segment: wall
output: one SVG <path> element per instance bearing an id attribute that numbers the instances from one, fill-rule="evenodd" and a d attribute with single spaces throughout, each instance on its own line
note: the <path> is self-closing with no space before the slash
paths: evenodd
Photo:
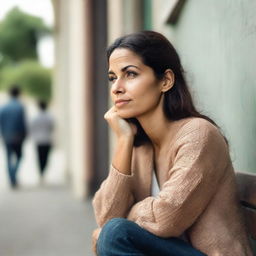
<path id="1" fill-rule="evenodd" d="M 88 76 L 86 58 L 86 54 L 85 43 L 89 44 L 85 39 L 85 34 L 87 30 L 85 15 L 85 6 L 89 0 L 84 1 L 80 0 L 69 1 L 53 0 L 55 15 L 55 46 L 56 52 L 55 61 L 56 65 L 54 75 L 54 96 L 57 119 L 58 146 L 63 149 L 67 168 L 66 172 L 72 186 L 72 190 L 75 196 L 79 198 L 83 198 L 87 192 L 86 176 L 88 171 L 88 151 L 86 145 L 88 145 L 88 136 L 86 120 L 89 120 L 86 105 L 86 91 Z"/>
<path id="2" fill-rule="evenodd" d="M 195 100 L 199 110 L 213 118 L 221 127 L 224 133 L 230 142 L 231 156 L 236 170 L 254 172 L 256 172 L 256 74 L 255 70 L 256 64 L 256 53 L 255 49 L 256 41 L 256 20 L 255 18 L 256 2 L 247 0 L 225 0 L 221 1 L 205 0 L 194 0 L 186 1 L 176 25 L 167 24 L 166 20 L 170 11 L 170 1 L 166 0 L 153 0 L 153 28 L 165 34 L 174 45 L 180 54 Z"/>
<path id="3" fill-rule="evenodd" d="M 92 5 L 91 17 L 92 31 L 91 35 L 92 41 L 92 46 L 87 50 L 90 50 L 92 54 L 91 64 L 92 83 L 88 85 L 91 91 L 92 99 L 92 109 L 91 113 L 93 122 L 93 130 L 91 135 L 93 136 L 92 144 L 92 159 L 93 157 L 92 170 L 93 174 L 90 181 L 90 195 L 93 195 L 98 189 L 100 185 L 107 175 L 109 166 L 108 161 L 108 149 L 109 145 L 108 132 L 108 127 L 107 123 L 104 119 L 104 115 L 108 108 L 108 87 L 107 64 L 105 52 L 107 41 L 107 5 L 106 1 L 98 0 L 90 0 Z"/>

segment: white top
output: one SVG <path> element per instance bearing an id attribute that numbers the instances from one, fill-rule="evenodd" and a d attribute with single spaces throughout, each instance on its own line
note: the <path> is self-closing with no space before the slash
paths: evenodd
<path id="1" fill-rule="evenodd" d="M 42 145 L 47 144 L 51 144 L 52 142 L 52 136 L 54 125 L 54 120 L 52 116 L 49 112 L 44 111 L 40 111 L 40 112 L 32 121 L 30 127 L 30 132 L 31 136 L 37 144 Z"/>
<path id="2" fill-rule="evenodd" d="M 156 175 L 154 170 L 153 169 L 152 176 L 152 183 L 151 190 L 151 194 L 153 197 L 157 196 L 160 191 L 159 185 L 157 181 Z"/>
<path id="3" fill-rule="evenodd" d="M 153 169 L 152 176 L 152 181 L 151 192 L 151 196 L 156 197 L 160 191 L 160 187 L 159 187 L 155 172 Z M 188 238 L 187 240 L 185 233 L 182 234 L 178 237 L 183 240 L 188 242 Z"/>

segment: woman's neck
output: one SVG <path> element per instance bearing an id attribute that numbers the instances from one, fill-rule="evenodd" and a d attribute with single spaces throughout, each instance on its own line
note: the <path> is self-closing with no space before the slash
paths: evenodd
<path id="1" fill-rule="evenodd" d="M 156 109 L 154 113 L 150 113 L 147 115 L 142 116 L 137 118 L 146 134 L 147 134 L 151 141 L 155 150 L 160 151 L 160 149 L 166 144 L 164 143 L 169 141 L 167 139 L 170 135 L 170 129 L 173 122 L 173 121 L 168 120 L 165 116 L 162 110 L 163 109 Z"/>

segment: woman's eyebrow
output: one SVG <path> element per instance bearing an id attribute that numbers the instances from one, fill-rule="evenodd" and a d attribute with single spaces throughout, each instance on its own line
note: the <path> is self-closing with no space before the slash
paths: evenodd
<path id="1" fill-rule="evenodd" d="M 121 69 L 122 72 L 126 71 L 129 67 L 133 67 L 138 69 L 140 68 L 134 65 L 128 65 Z"/>
<path id="2" fill-rule="evenodd" d="M 124 67 L 120 70 L 123 72 L 125 72 L 128 68 L 132 67 L 136 68 L 140 70 L 140 68 L 134 65 L 128 65 Z M 110 71 L 109 69 L 108 74 L 112 74 L 115 75 L 115 74 L 111 69 Z"/>

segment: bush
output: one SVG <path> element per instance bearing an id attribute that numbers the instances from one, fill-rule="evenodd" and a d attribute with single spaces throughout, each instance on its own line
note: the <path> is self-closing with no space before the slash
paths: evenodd
<path id="1" fill-rule="evenodd" d="M 31 59 L 37 59 L 37 52 L 36 47 L 39 40 L 41 36 L 48 34 L 52 31 L 44 24 L 42 19 L 38 17 L 22 12 L 19 8 L 15 7 L 9 11 L 3 21 L 0 22 L 0 50 L 2 57 L 0 62 L 1 66 L 5 65 L 7 63 L 11 62 L 13 63 L 21 61 L 28 58 Z"/>
<path id="2" fill-rule="evenodd" d="M 16 65 L 12 65 L 6 66 L 1 70 L 0 79 L 0 90 L 7 90 L 14 84 L 18 84 L 21 88 L 24 93 L 29 95 L 37 99 L 37 100 L 41 100 L 50 101 L 52 95 L 51 84 L 51 70 L 46 68 L 42 66 L 36 61 L 30 60 L 23 61 Z"/>

